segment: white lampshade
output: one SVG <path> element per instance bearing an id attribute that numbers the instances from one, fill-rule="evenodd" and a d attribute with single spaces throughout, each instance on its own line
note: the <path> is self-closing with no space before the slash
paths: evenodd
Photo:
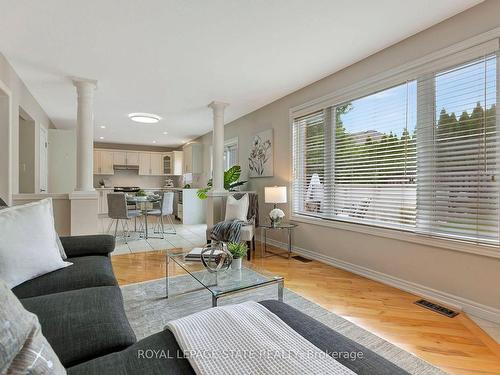
<path id="1" fill-rule="evenodd" d="M 280 203 L 286 203 L 287 201 L 287 190 L 286 186 L 276 186 L 272 187 L 265 187 L 265 203 L 271 203 L 275 204 Z"/>

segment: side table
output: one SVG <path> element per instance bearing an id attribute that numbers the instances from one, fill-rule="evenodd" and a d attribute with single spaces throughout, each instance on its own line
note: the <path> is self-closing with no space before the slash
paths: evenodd
<path id="1" fill-rule="evenodd" d="M 262 231 L 261 234 L 264 240 L 260 239 L 263 246 L 261 246 L 262 252 L 262 257 L 266 257 L 275 255 L 290 259 L 292 251 L 292 239 L 293 229 L 299 225 L 292 223 L 285 223 L 279 224 L 274 226 L 268 223 L 259 225 Z M 285 253 L 278 253 L 270 251 L 267 251 L 267 230 L 287 230 L 288 247 L 288 251 Z"/>

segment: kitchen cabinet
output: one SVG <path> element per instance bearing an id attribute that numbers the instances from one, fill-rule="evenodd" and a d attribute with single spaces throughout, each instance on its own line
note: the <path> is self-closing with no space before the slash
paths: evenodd
<path id="1" fill-rule="evenodd" d="M 104 150 L 94 150 L 94 155 L 93 153 L 94 160 L 93 164 L 94 174 L 109 175 L 114 174 L 113 163 L 114 163 L 113 156 L 113 152 Z"/>
<path id="2" fill-rule="evenodd" d="M 163 175 L 163 163 L 162 154 L 156 153 L 151 153 L 151 175 Z"/>
<path id="3" fill-rule="evenodd" d="M 126 154 L 128 154 L 124 151 L 114 151 L 113 154 L 113 159 L 114 165 L 126 165 Z"/>
<path id="4" fill-rule="evenodd" d="M 183 151 L 174 151 L 163 154 L 163 175 L 182 175 L 183 171 Z"/>
<path id="5" fill-rule="evenodd" d="M 128 166 L 138 166 L 139 164 L 139 153 L 137 152 L 126 152 L 126 162 Z"/>
<path id="6" fill-rule="evenodd" d="M 183 169 L 183 173 L 188 173 L 199 174 L 203 173 L 203 144 L 188 144 L 183 149 L 183 163 L 184 167 Z"/>
<path id="7" fill-rule="evenodd" d="M 143 175 L 156 176 L 163 175 L 163 161 L 162 154 L 158 153 L 144 153 L 140 152 L 139 155 L 139 170 L 138 174 Z"/>
<path id="8" fill-rule="evenodd" d="M 139 153 L 135 152 L 119 151 L 114 151 L 113 154 L 113 161 L 114 165 L 127 166 L 138 166 L 139 164 Z"/>

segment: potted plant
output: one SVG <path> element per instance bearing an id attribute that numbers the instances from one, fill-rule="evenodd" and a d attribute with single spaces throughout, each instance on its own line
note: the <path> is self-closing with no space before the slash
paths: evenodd
<path id="1" fill-rule="evenodd" d="M 241 269 L 242 265 L 242 259 L 246 256 L 248 249 L 246 243 L 242 243 L 232 242 L 227 244 L 227 248 L 232 255 L 233 256 L 233 260 L 231 264 L 231 268 L 237 270 Z"/>
<path id="2" fill-rule="evenodd" d="M 240 186 L 246 183 L 248 181 L 238 181 L 240 177 L 241 173 L 241 168 L 238 164 L 233 166 L 224 172 L 224 189 L 228 191 L 234 191 L 236 187 Z M 197 193 L 198 198 L 202 199 L 206 199 L 208 191 L 212 188 L 213 184 L 212 178 L 207 181 L 207 187 L 199 189 Z"/>

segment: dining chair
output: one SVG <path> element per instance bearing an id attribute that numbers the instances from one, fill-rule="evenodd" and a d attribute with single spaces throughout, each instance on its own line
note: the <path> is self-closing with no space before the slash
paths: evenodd
<path id="1" fill-rule="evenodd" d="M 119 222 L 121 221 L 124 234 L 125 243 L 127 243 L 127 239 L 129 235 L 129 231 L 128 222 L 131 219 L 135 219 L 143 215 L 140 210 L 132 210 L 128 209 L 125 193 L 110 193 L 107 195 L 108 209 L 108 217 L 112 219 L 108 227 L 107 233 L 109 233 L 111 229 L 114 221 L 115 225 L 114 235 L 116 239 Z"/>
<path id="2" fill-rule="evenodd" d="M 164 217 L 167 217 L 168 223 L 172 230 L 166 233 L 169 234 L 176 234 L 176 232 L 173 221 L 171 215 L 173 214 L 173 210 L 174 192 L 163 192 L 162 199 L 160 203 L 160 207 L 158 209 L 148 210 L 148 215 L 153 216 L 157 216 L 159 220 L 156 223 L 155 227 L 160 226 L 161 231 L 155 231 L 155 233 L 161 233 L 163 238 L 165 233 L 164 222 Z"/>

